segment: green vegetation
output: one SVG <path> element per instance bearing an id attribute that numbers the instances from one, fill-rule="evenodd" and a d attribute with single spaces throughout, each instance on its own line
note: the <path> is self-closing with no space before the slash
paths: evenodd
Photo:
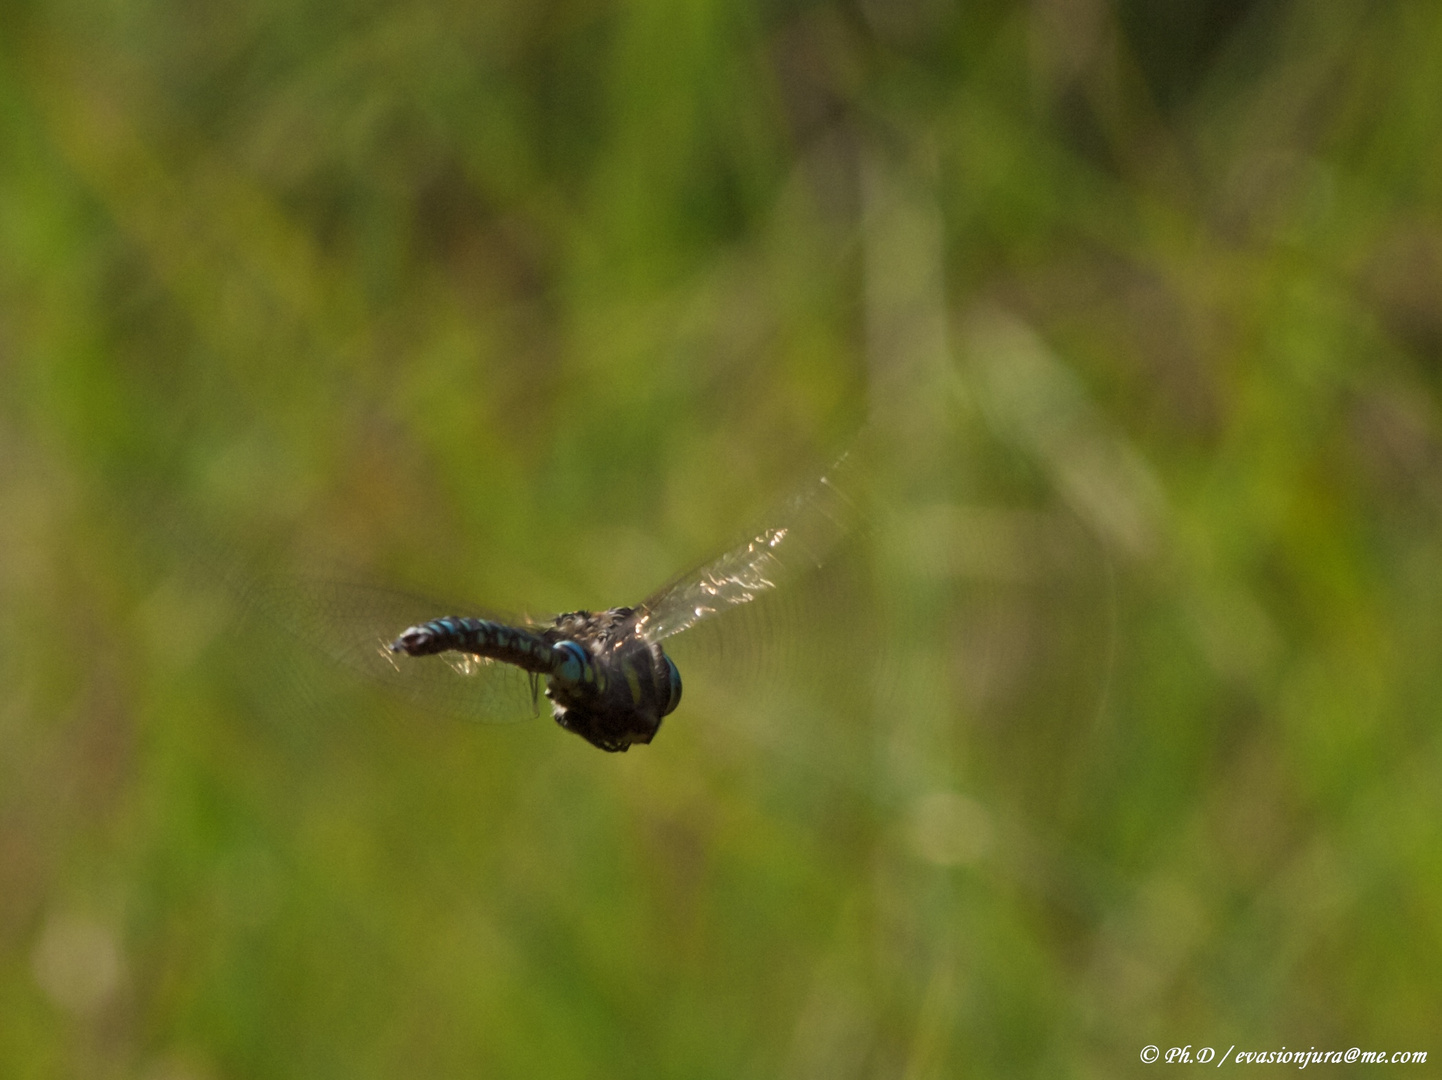
<path id="1" fill-rule="evenodd" d="M 1395 2 L 1069 0 L 823 4 L 185 4 L 18 0 L 0 22 L 0 1074 L 19 1078 L 716 1077 L 1101 1077 L 1140 1071 L 1143 1046 L 1420 1050 L 1442 1057 L 1442 409 L 1442 7 Z M 781 661 L 755 680 L 707 673 L 708 637 L 676 643 L 688 696 L 651 746 L 606 756 L 550 724 L 465 725 L 395 704 L 246 614 L 246 579 L 277 549 L 400 587 L 534 612 L 631 602 L 706 557 L 852 442 L 865 528 L 766 628 Z"/>

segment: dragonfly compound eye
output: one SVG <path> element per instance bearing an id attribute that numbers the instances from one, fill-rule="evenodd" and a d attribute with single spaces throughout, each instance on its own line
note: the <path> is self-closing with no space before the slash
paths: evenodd
<path id="1" fill-rule="evenodd" d="M 552 673 L 553 677 L 566 684 L 577 685 L 593 681 L 594 671 L 591 657 L 584 647 L 573 641 L 567 640 L 554 645 L 554 649 L 558 663 Z"/>
<path id="2" fill-rule="evenodd" d="M 669 695 L 667 702 L 661 712 L 662 716 L 669 715 L 679 705 L 682 695 L 682 680 L 678 669 L 672 660 L 663 654 L 662 658 L 665 662 L 668 679 Z"/>

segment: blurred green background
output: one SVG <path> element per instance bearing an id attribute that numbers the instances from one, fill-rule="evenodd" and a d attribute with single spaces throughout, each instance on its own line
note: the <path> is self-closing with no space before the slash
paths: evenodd
<path id="1" fill-rule="evenodd" d="M 11 0 L 0 17 L 0 1066 L 5 1077 L 1102 1077 L 1143 1071 L 1142 1046 L 1422 1050 L 1442 1060 L 1442 531 L 1442 8 L 1430 4 L 1275 0 L 787 3 L 183 4 L 162 0 Z M 631 602 L 735 538 L 863 431 L 865 525 L 802 616 L 770 625 L 797 678 L 725 685 L 698 675 L 653 745 L 610 757 L 542 721 L 497 728 L 426 718 L 360 683 L 304 668 L 292 642 L 244 619 L 243 587 L 203 571 L 301 549 L 379 582 L 536 611 Z"/>

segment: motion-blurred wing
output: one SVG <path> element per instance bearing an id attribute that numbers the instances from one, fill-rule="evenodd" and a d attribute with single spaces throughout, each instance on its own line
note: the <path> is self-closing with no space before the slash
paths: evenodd
<path id="1" fill-rule="evenodd" d="M 753 601 L 763 595 L 821 567 L 836 546 L 855 524 L 859 513 L 853 501 L 837 484 L 836 477 L 845 464 L 845 457 L 828 474 L 786 502 L 776 515 L 776 523 L 704 566 L 678 578 L 642 603 L 637 610 L 639 631 L 651 641 L 660 641 L 689 629 L 702 620 Z"/>

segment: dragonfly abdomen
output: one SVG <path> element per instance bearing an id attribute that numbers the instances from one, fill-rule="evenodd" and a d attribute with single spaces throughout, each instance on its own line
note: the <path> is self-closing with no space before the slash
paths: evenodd
<path id="1" fill-rule="evenodd" d="M 534 633 L 493 621 L 471 617 L 447 616 L 407 628 L 389 647 L 391 651 L 412 656 L 424 656 L 450 651 L 465 653 L 511 664 L 533 673 L 550 674 L 568 657 L 558 656 L 552 644 Z"/>

